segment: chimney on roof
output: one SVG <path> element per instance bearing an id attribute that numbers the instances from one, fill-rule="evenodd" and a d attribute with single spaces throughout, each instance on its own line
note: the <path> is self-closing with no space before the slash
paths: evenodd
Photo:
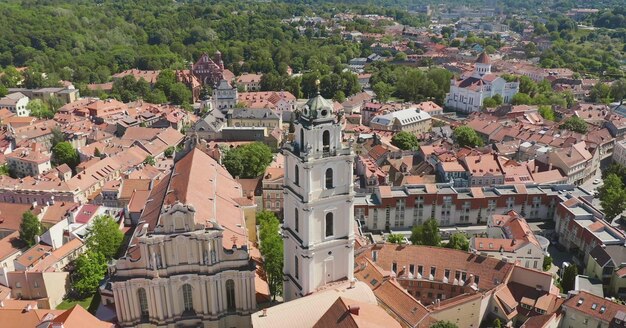
<path id="1" fill-rule="evenodd" d="M 267 308 L 264 308 L 262 311 L 262 315 L 260 316 L 265 317 L 267 316 Z"/>
<path id="2" fill-rule="evenodd" d="M 360 307 L 358 306 L 354 306 L 348 305 L 348 310 L 351 314 L 355 315 L 359 315 L 359 313 Z"/>

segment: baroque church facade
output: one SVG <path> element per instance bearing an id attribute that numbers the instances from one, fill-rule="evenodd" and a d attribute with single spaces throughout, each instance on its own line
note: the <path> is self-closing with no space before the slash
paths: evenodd
<path id="1" fill-rule="evenodd" d="M 284 221 L 283 228 L 284 250 L 284 300 L 288 301 L 307 295 L 332 282 L 353 279 L 355 226 L 353 211 L 353 200 L 354 196 L 352 176 L 353 162 L 354 157 L 350 148 L 342 145 L 342 129 L 333 112 L 333 103 L 325 99 L 319 94 L 307 102 L 303 109 L 299 119 L 295 122 L 295 141 L 285 147 Z"/>
<path id="2" fill-rule="evenodd" d="M 152 191 L 126 254 L 109 268 L 110 281 L 106 284 L 109 293 L 113 296 L 118 320 L 121 327 L 250 327 L 249 315 L 256 310 L 255 273 L 257 269 L 249 254 L 244 211 L 256 211 L 252 201 L 242 195 L 242 188 L 223 167 L 198 149 L 193 149 L 176 163 L 170 175 L 157 184 Z"/>

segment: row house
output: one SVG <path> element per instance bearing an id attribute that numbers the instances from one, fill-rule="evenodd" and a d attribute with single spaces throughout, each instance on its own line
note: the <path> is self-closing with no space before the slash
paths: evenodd
<path id="1" fill-rule="evenodd" d="M 599 245 L 623 245 L 626 241 L 626 237 L 623 232 L 611 226 L 608 222 L 604 220 L 604 216 L 600 211 L 593 207 L 590 203 L 579 198 L 571 198 L 559 204 L 558 204 L 554 218 L 556 225 L 555 231 L 557 232 L 560 244 L 564 246 L 570 253 L 574 254 L 574 261 L 581 265 L 587 262 L 589 255 L 594 248 Z"/>
<path id="2" fill-rule="evenodd" d="M 626 247 L 623 245 L 597 245 L 590 253 L 588 260 L 585 266 L 585 273 L 588 277 L 595 278 L 602 281 L 603 291 L 604 295 L 608 295 L 624 299 L 626 296 Z"/>
<path id="3" fill-rule="evenodd" d="M 592 154 L 587 149 L 587 144 L 583 141 L 581 141 L 568 148 L 562 149 L 557 149 L 548 153 L 548 164 L 561 170 L 568 178 L 567 183 L 579 185 L 591 177 L 595 175 L 598 164 L 597 151 Z"/>
<path id="4" fill-rule="evenodd" d="M 395 229 L 409 229 L 414 226 L 421 224 L 430 218 L 436 219 L 440 226 L 446 226 L 486 224 L 489 217 L 494 214 L 503 214 L 512 210 L 529 219 L 550 219 L 554 217 L 556 206 L 568 197 L 592 197 L 586 191 L 571 185 L 508 185 L 488 187 L 456 188 L 449 184 L 426 184 L 422 185 L 407 185 L 400 187 L 380 186 L 375 189 L 373 194 L 355 197 L 355 215 L 365 229 L 375 231 Z"/>
<path id="5" fill-rule="evenodd" d="M 262 188 L 263 208 L 279 214 L 279 217 L 282 217 L 284 195 L 283 191 L 284 179 L 284 168 L 276 167 L 271 167 L 266 169 L 266 171 L 262 181 Z"/>
<path id="6" fill-rule="evenodd" d="M 496 214 L 491 216 L 487 223 L 487 237 L 471 237 L 470 242 L 469 250 L 474 253 L 497 258 L 526 267 L 540 270 L 542 268 L 544 256 L 546 254 L 549 241 L 543 237 L 535 235 L 524 218 L 514 211 L 510 211 L 504 215 Z"/>

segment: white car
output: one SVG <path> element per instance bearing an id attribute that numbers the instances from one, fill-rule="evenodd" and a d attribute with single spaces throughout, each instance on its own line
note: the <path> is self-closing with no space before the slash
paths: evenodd
<path id="1" fill-rule="evenodd" d="M 593 182 L 594 185 L 596 185 L 600 183 L 601 183 L 601 179 L 595 179 Z"/>

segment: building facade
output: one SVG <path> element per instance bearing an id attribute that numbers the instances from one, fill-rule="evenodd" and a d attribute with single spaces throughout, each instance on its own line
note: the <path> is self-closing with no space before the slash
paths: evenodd
<path id="1" fill-rule="evenodd" d="M 237 89 L 231 86 L 229 82 L 223 79 L 219 83 L 217 87 L 213 91 L 213 108 L 219 110 L 224 113 L 236 106 L 238 97 Z"/>
<path id="2" fill-rule="evenodd" d="M 104 295 L 112 295 L 120 325 L 124 327 L 181 327 L 250 327 L 249 315 L 256 311 L 255 280 L 256 267 L 249 254 L 245 219 L 246 207 L 254 213 L 254 207 L 249 207 L 250 199 L 243 197 L 241 186 L 216 162 L 198 149 L 194 149 L 176 163 L 171 174 L 153 189 L 125 255 L 110 267 L 110 280 L 100 292 Z"/>
<path id="3" fill-rule="evenodd" d="M 519 82 L 509 82 L 491 72 L 491 62 L 487 53 L 482 53 L 478 58 L 475 64 L 474 72 L 471 76 L 464 79 L 453 79 L 451 82 L 450 91 L 445 100 L 445 105 L 451 108 L 467 113 L 476 112 L 480 110 L 483 104 L 483 100 L 488 97 L 492 97 L 496 95 L 500 95 L 505 103 L 510 103 L 513 97 L 519 90 Z"/>
<path id="4" fill-rule="evenodd" d="M 333 103 L 318 95 L 307 102 L 300 118 L 295 125 L 295 141 L 285 147 L 284 222 L 283 226 L 284 242 L 284 295 L 286 302 L 306 295 L 326 284 L 342 279 L 353 279 L 354 247 L 353 192 L 352 170 L 353 166 L 353 155 L 350 148 L 345 148 L 342 143 L 341 126 L 335 119 L 333 112 Z"/>
<path id="5" fill-rule="evenodd" d="M 224 78 L 224 64 L 221 56 L 221 52 L 215 51 L 214 58 L 210 58 L 208 54 L 204 53 L 199 59 L 196 63 L 191 66 L 191 73 L 199 79 L 204 85 L 208 85 L 212 87 L 217 86 L 220 81 Z"/>

